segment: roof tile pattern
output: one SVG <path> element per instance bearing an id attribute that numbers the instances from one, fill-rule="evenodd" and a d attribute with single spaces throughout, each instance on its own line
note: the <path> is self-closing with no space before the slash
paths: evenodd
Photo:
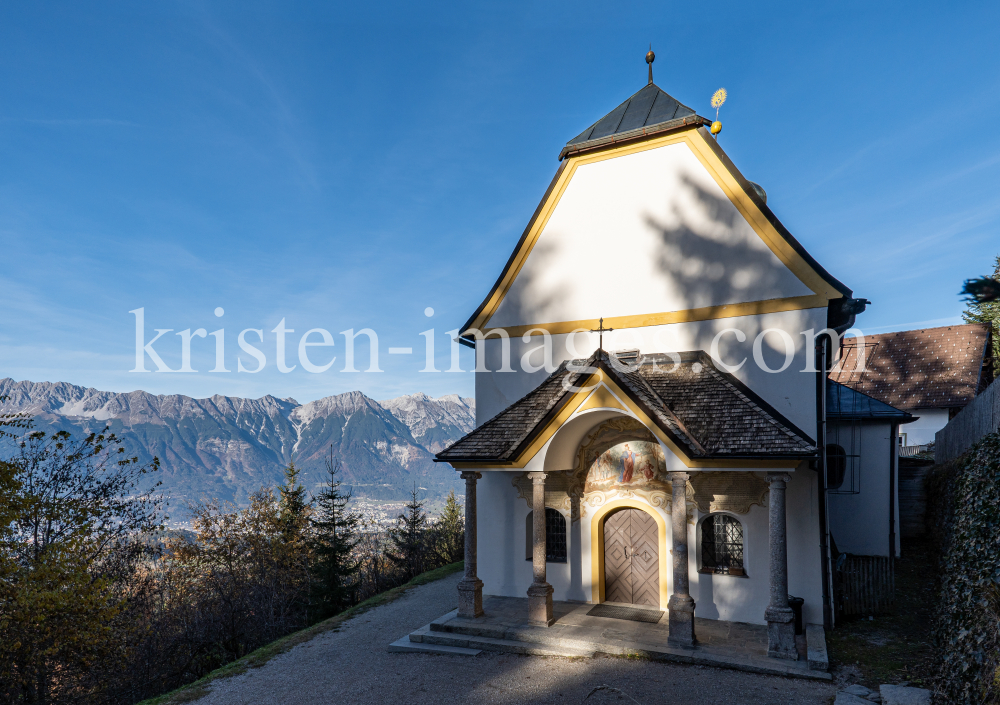
<path id="1" fill-rule="evenodd" d="M 842 359 L 830 374 L 831 379 L 899 409 L 938 408 L 962 408 L 993 380 L 988 358 L 990 331 L 985 324 L 968 324 L 864 336 L 864 354 L 859 356 L 860 345 L 852 339 L 845 339 Z M 861 356 L 864 360 L 863 370 L 858 360 Z"/>
<path id="2" fill-rule="evenodd" d="M 436 456 L 441 461 L 514 461 L 574 393 L 568 386 L 583 384 L 590 373 L 582 370 L 598 369 L 620 387 L 690 457 L 703 459 L 741 457 L 804 457 L 815 453 L 814 441 L 732 376 L 716 369 L 704 352 L 646 356 L 638 366 L 626 366 L 599 350 L 589 360 L 574 360 L 564 363 L 537 388 Z"/>

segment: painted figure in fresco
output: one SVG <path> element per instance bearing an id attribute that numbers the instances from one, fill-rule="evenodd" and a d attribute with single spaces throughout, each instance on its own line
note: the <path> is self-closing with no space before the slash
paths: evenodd
<path id="1" fill-rule="evenodd" d="M 624 450 L 622 464 L 622 473 L 620 482 L 623 484 L 629 484 L 632 480 L 635 461 L 635 453 L 631 451 L 627 442 L 624 446 Z"/>
<path id="2" fill-rule="evenodd" d="M 639 468 L 639 472 L 647 481 L 651 481 L 654 476 L 653 457 L 649 452 L 643 455 Z"/>

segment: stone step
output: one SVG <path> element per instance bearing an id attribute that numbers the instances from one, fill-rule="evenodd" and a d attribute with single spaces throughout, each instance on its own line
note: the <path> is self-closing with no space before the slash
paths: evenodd
<path id="1" fill-rule="evenodd" d="M 481 653 L 481 650 L 461 647 L 415 642 L 411 642 L 408 637 L 404 637 L 389 645 L 388 651 L 392 653 L 427 653 L 449 655 L 475 656 Z"/>
<path id="2" fill-rule="evenodd" d="M 571 647 L 552 644 L 544 644 L 481 636 L 474 636 L 438 631 L 428 630 L 424 633 L 414 633 L 410 635 L 410 639 L 419 639 L 419 643 L 479 650 L 527 655 L 575 657 L 589 658 L 595 656 L 595 651 L 588 648 Z"/>

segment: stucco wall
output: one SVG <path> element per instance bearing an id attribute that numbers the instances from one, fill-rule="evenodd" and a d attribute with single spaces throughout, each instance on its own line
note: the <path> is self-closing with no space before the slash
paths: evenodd
<path id="1" fill-rule="evenodd" d="M 890 473 L 895 464 L 892 460 L 896 441 L 889 423 L 864 424 L 855 428 L 852 452 L 850 426 L 841 425 L 838 441 L 837 424 L 830 423 L 827 444 L 838 443 L 849 453 L 859 453 L 860 470 L 856 488 L 860 490 L 857 494 L 829 493 L 829 516 L 831 533 L 839 551 L 860 555 L 889 556 L 889 511 Z M 898 480 L 894 484 L 895 490 L 896 554 L 899 550 L 898 501 Z M 850 478 L 846 477 L 842 490 L 850 489 Z"/>
<path id="2" fill-rule="evenodd" d="M 530 510 L 526 501 L 518 497 L 511 480 L 518 472 L 484 472 L 479 491 L 479 576 L 484 581 L 484 594 L 523 597 L 532 581 L 532 563 L 525 559 L 525 521 Z M 708 618 L 762 624 L 769 597 L 768 538 L 768 516 L 766 507 L 754 506 L 747 515 L 735 515 L 743 523 L 747 577 L 699 574 L 700 552 L 697 523 L 688 522 L 690 592 L 697 603 L 696 616 Z M 787 491 L 787 510 L 789 593 L 805 598 L 805 622 L 822 624 L 820 557 L 815 473 L 803 468 L 793 473 Z M 585 516 L 578 522 L 570 522 L 567 514 L 567 563 L 550 563 L 547 567 L 547 579 L 554 589 L 554 599 L 593 602 L 594 589 L 591 564 L 594 509 L 588 508 Z M 667 551 L 672 540 L 669 513 L 642 502 L 652 514 L 659 516 L 666 524 L 665 541 L 659 550 Z M 669 570 L 659 578 L 667 583 L 667 592 L 672 591 L 672 577 Z M 695 522 L 705 516 L 695 509 Z"/>
<path id="3" fill-rule="evenodd" d="M 488 325 L 492 327 L 538 324 L 684 310 L 717 305 L 809 295 L 814 293 L 772 253 L 687 145 L 679 143 L 579 166 L 575 172 L 516 279 Z"/>
<path id="4" fill-rule="evenodd" d="M 922 408 L 920 409 L 908 409 L 908 411 L 919 418 L 915 421 L 900 427 L 900 432 L 906 434 L 906 445 L 925 445 L 935 441 L 935 434 L 947 425 L 949 421 L 949 409 Z"/>

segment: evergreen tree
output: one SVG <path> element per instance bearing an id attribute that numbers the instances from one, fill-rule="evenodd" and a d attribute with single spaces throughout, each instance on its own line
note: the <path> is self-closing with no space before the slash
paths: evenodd
<path id="1" fill-rule="evenodd" d="M 1000 359 L 1000 300 L 994 295 L 989 295 L 992 290 L 1000 289 L 1000 268 L 1000 254 L 995 258 L 995 267 L 992 279 L 985 278 L 967 281 L 963 290 L 967 297 L 967 308 L 963 315 L 963 319 L 968 323 L 986 323 L 992 326 L 993 336 L 993 347 L 992 354 L 995 367 Z M 972 286 L 983 282 L 992 283 L 993 287 L 981 286 Z"/>
<path id="2" fill-rule="evenodd" d="M 300 469 L 296 467 L 293 460 L 284 470 L 285 481 L 279 488 L 278 519 L 284 537 L 287 543 L 294 543 L 301 542 L 305 537 L 311 507 L 306 494 L 306 490 L 299 481 Z"/>
<path id="3" fill-rule="evenodd" d="M 338 474 L 341 468 L 340 460 L 334 461 L 332 448 L 326 460 L 328 476 L 325 486 L 315 500 L 315 515 L 312 520 L 314 561 L 313 568 L 314 594 L 313 606 L 318 620 L 336 614 L 353 602 L 352 578 L 359 569 L 359 565 L 353 553 L 358 540 L 357 534 L 360 517 L 347 509 L 351 494 L 342 490 Z"/>
<path id="4" fill-rule="evenodd" d="M 439 564 L 448 564 L 463 560 L 464 554 L 464 513 L 455 495 L 454 490 L 451 490 L 446 498 L 445 505 L 439 519 L 434 523 L 432 533 L 434 557 Z"/>
<path id="5" fill-rule="evenodd" d="M 423 509 L 423 502 L 419 501 L 415 485 L 411 495 L 411 502 L 407 505 L 406 510 L 397 517 L 397 524 L 390 532 L 391 549 L 389 556 L 393 563 L 403 570 L 404 576 L 408 580 L 423 572 L 426 558 L 427 538 L 427 516 Z"/>

